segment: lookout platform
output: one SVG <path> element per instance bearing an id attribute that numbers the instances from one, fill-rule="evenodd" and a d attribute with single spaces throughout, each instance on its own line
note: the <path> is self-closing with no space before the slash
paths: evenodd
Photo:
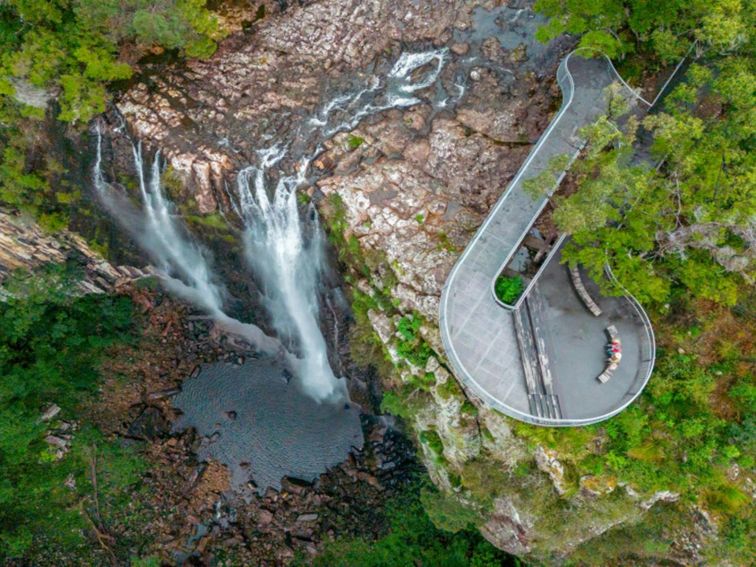
<path id="1" fill-rule="evenodd" d="M 573 284 L 568 269 L 560 263 L 561 249 L 552 254 L 514 309 L 502 305 L 494 295 L 494 282 L 547 203 L 547 198 L 535 199 L 523 190 L 523 182 L 545 170 L 552 158 L 567 154 L 574 161 L 583 144 L 578 131 L 606 111 L 605 88 L 614 82 L 622 82 L 608 58 L 589 59 L 572 52 L 561 63 L 556 77 L 563 94 L 563 103 L 559 111 L 452 270 L 442 292 L 440 308 L 441 337 L 452 368 L 467 390 L 494 408 L 514 418 L 539 425 L 574 426 L 598 422 L 619 413 L 638 396 L 650 377 L 656 352 L 651 322 L 633 297 L 602 297 L 595 282 L 581 273 L 583 285 L 601 313 L 597 316 L 589 310 Z M 622 337 L 622 361 L 606 384 L 596 380 L 606 366 L 606 327 L 614 324 Z"/>

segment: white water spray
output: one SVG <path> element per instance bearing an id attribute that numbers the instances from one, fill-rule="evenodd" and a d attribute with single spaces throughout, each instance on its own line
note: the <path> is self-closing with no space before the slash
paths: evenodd
<path id="1" fill-rule="evenodd" d="M 329 365 L 326 343 L 319 326 L 319 314 L 318 287 L 323 266 L 322 234 L 313 208 L 303 219 L 299 214 L 296 189 L 304 180 L 303 174 L 307 167 L 306 163 L 302 164 L 299 175 L 280 178 L 271 199 L 267 193 L 266 174 L 271 164 L 270 155 L 262 157 L 261 167 L 249 167 L 238 174 L 239 197 L 247 226 L 245 237 L 247 258 L 264 288 L 265 305 L 280 336 L 298 345 L 300 357 L 299 377 L 306 393 L 318 401 L 342 398 L 345 394 L 345 383 L 336 379 Z"/>
<path id="2" fill-rule="evenodd" d="M 301 358 L 299 379 L 306 393 L 318 401 L 338 399 L 345 395 L 345 383 L 336 378 L 329 364 L 326 343 L 319 325 L 319 299 L 320 279 L 324 270 L 323 236 L 314 207 L 309 206 L 304 216 L 300 214 L 297 199 L 297 189 L 305 183 L 309 165 L 316 155 L 322 151 L 322 143 L 337 133 L 352 129 L 365 117 L 388 109 L 411 106 L 422 101 L 414 94 L 434 84 L 445 63 L 446 50 L 435 50 L 430 52 L 402 55 L 387 75 L 385 83 L 373 76 L 367 86 L 353 94 L 340 94 L 324 105 L 316 115 L 301 126 L 295 139 L 311 141 L 315 149 L 297 161 L 295 174 L 288 175 L 273 170 L 287 154 L 288 149 L 277 145 L 258 152 L 260 164 L 241 170 L 237 180 L 241 215 L 247 227 L 245 242 L 248 261 L 260 279 L 265 291 L 265 305 L 280 336 L 297 344 Z M 413 74 L 427 66 L 428 70 L 413 80 Z M 279 179 L 271 189 L 268 185 L 275 174 Z M 337 114 L 346 118 L 337 119 Z"/>
<path id="3" fill-rule="evenodd" d="M 138 178 L 143 210 L 142 214 L 138 213 L 125 195 L 121 194 L 105 181 L 102 169 L 102 137 L 98 123 L 96 130 L 97 136 L 97 148 L 93 176 L 95 188 L 103 203 L 124 228 L 135 238 L 141 247 L 149 253 L 161 279 L 169 290 L 205 311 L 226 329 L 241 336 L 263 352 L 285 356 L 280 341 L 268 336 L 255 325 L 239 322 L 224 313 L 222 307 L 226 293 L 224 287 L 218 283 L 210 268 L 208 253 L 193 240 L 176 218 L 173 205 L 164 196 L 161 184 L 159 151 L 155 156 L 151 168 L 149 181 L 145 179 L 145 175 L 141 144 L 133 145 L 133 156 Z M 290 362 L 296 362 L 289 356 Z"/>
<path id="4" fill-rule="evenodd" d="M 284 355 L 308 395 L 319 401 L 343 399 L 346 395 L 345 383 L 336 378 L 328 362 L 326 342 L 319 327 L 319 288 L 324 266 L 323 236 L 314 207 L 310 206 L 304 215 L 300 215 L 296 189 L 305 183 L 310 161 L 323 150 L 322 143 L 338 133 L 354 129 L 365 117 L 393 108 L 404 108 L 420 103 L 417 93 L 436 83 L 445 63 L 448 50 L 441 49 L 420 53 L 402 54 L 383 80 L 373 76 L 364 87 L 353 94 L 343 94 L 332 99 L 310 120 L 301 124 L 292 140 L 304 147 L 315 148 L 293 157 L 297 164 L 295 174 L 286 175 L 275 168 L 292 149 L 279 144 L 259 152 L 259 164 L 240 171 L 237 182 L 239 205 L 231 204 L 246 224 L 245 241 L 246 255 L 265 290 L 265 305 L 279 336 L 297 347 L 300 359 L 288 354 L 279 340 L 267 336 L 258 327 L 232 319 L 222 311 L 225 290 L 216 280 L 210 269 L 206 251 L 196 244 L 177 220 L 173 206 L 163 195 L 160 178 L 160 155 L 156 155 L 147 181 L 140 145 L 133 146 L 133 158 L 138 175 L 143 214 L 139 214 L 127 199 L 104 180 L 102 166 L 100 126 L 94 176 L 95 186 L 104 204 L 156 262 L 162 278 L 172 291 L 206 311 L 231 331 L 241 335 L 261 350 Z M 277 180 L 271 191 L 268 185 L 274 176 Z"/>

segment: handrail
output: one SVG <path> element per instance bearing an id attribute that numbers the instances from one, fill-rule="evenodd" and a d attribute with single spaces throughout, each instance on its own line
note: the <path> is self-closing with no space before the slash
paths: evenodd
<path id="1" fill-rule="evenodd" d="M 487 392 L 464 367 L 458 358 L 452 342 L 446 314 L 449 300 L 449 292 L 462 265 L 472 250 L 485 233 L 488 227 L 530 165 L 532 161 L 571 105 L 574 97 L 575 85 L 569 66 L 570 59 L 573 54 L 587 48 L 579 48 L 569 53 L 562 61 L 557 70 L 557 81 L 563 93 L 563 101 L 559 111 L 503 194 L 499 199 L 452 269 L 443 287 L 440 305 L 439 321 L 441 338 L 451 366 L 456 376 L 478 397 L 494 408 L 512 417 L 537 425 L 568 426 L 586 425 L 602 421 L 619 413 L 637 398 L 650 377 L 655 357 L 655 344 L 648 317 L 634 298 L 626 296 L 641 317 L 651 349 L 650 365 L 641 387 L 633 393 L 628 392 L 622 399 L 623 403 L 606 413 L 589 418 L 571 419 L 557 419 L 532 416 L 505 404 Z M 606 55 L 602 54 L 607 61 L 614 74 L 634 97 L 649 105 L 646 100 L 637 93 L 620 77 L 611 61 Z M 515 250 L 510 250 L 497 275 L 506 266 Z M 567 167 L 574 161 L 580 150 L 574 152 Z M 544 203 L 538 208 L 540 212 L 548 198 L 544 197 Z M 517 241 L 518 245 L 526 235 L 524 234 Z"/>

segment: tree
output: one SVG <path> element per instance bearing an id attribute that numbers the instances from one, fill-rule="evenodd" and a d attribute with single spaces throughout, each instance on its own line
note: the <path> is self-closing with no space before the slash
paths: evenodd
<path id="1" fill-rule="evenodd" d="M 612 58 L 621 58 L 630 53 L 640 51 L 654 55 L 660 63 L 669 63 L 678 60 L 688 49 L 694 40 L 699 40 L 708 48 L 718 53 L 730 53 L 750 43 L 749 35 L 754 27 L 754 12 L 752 5 L 738 0 L 667 0 L 660 2 L 650 2 L 646 0 L 536 0 L 535 9 L 549 17 L 548 23 L 539 30 L 537 36 L 541 41 L 548 41 L 564 33 L 581 36 L 580 46 L 595 51 L 600 51 Z"/>
<path id="2" fill-rule="evenodd" d="M 34 273 L 17 273 L 3 284 L 4 299 L 0 306 L 0 561 L 11 561 L 31 557 L 41 537 L 47 546 L 68 550 L 90 547 L 81 535 L 88 526 L 82 514 L 91 491 L 91 451 L 98 451 L 97 463 L 100 489 L 124 505 L 130 501 L 130 490 L 138 480 L 144 464 L 128 450 L 108 442 L 95 430 L 85 424 L 75 434 L 70 453 L 58 462 L 45 441 L 46 430 L 54 424 L 40 421 L 40 411 L 54 402 L 62 408 L 61 416 L 71 419 L 84 399 L 96 390 L 99 379 L 98 365 L 108 347 L 131 338 L 131 304 L 128 298 L 107 296 L 78 296 L 72 292 L 77 281 L 74 271 L 57 266 Z M 74 489 L 63 486 L 69 476 L 76 481 Z"/>

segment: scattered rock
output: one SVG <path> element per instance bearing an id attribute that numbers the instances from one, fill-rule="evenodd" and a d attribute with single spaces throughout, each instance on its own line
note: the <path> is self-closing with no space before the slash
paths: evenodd
<path id="1" fill-rule="evenodd" d="M 457 55 L 464 55 L 468 52 L 470 47 L 468 43 L 456 43 L 451 46 L 451 51 Z"/>
<path id="2" fill-rule="evenodd" d="M 612 477 L 597 476 L 591 475 L 585 475 L 580 478 L 579 485 L 582 493 L 591 498 L 597 498 L 613 492 L 617 485 L 616 479 Z"/>
<path id="3" fill-rule="evenodd" d="M 60 449 L 67 449 L 69 445 L 69 440 L 55 435 L 50 434 L 45 437 L 45 442 L 52 446 L 56 447 Z"/>
<path id="4" fill-rule="evenodd" d="M 568 486 L 563 465 L 557 458 L 558 456 L 557 452 L 553 450 L 545 448 L 539 445 L 536 449 L 535 454 L 535 459 L 539 470 L 548 474 L 557 492 L 561 496 L 566 494 Z"/>
<path id="5" fill-rule="evenodd" d="M 167 436 L 170 431 L 170 425 L 163 414 L 162 410 L 155 406 L 147 406 L 130 425 L 127 431 L 127 435 L 135 439 L 154 440 Z"/>
<path id="6" fill-rule="evenodd" d="M 51 404 L 43 413 L 40 419 L 44 422 L 48 422 L 55 418 L 59 414 L 61 410 L 59 406 L 55 404 Z"/>
<path id="7" fill-rule="evenodd" d="M 680 496 L 678 493 L 670 491 L 664 490 L 666 491 L 659 491 L 655 493 L 647 500 L 643 501 L 640 505 L 643 510 L 648 510 L 658 502 L 666 503 L 670 503 L 677 502 Z"/>
<path id="8" fill-rule="evenodd" d="M 76 489 L 76 483 L 75 478 L 73 473 L 70 473 L 64 482 L 64 486 L 70 490 L 73 491 L 77 490 Z"/>
<path id="9" fill-rule="evenodd" d="M 147 394 L 147 400 L 152 401 L 162 400 L 163 399 L 168 398 L 177 394 L 181 391 L 181 388 L 177 387 L 173 388 L 170 388 L 157 391 Z"/>

